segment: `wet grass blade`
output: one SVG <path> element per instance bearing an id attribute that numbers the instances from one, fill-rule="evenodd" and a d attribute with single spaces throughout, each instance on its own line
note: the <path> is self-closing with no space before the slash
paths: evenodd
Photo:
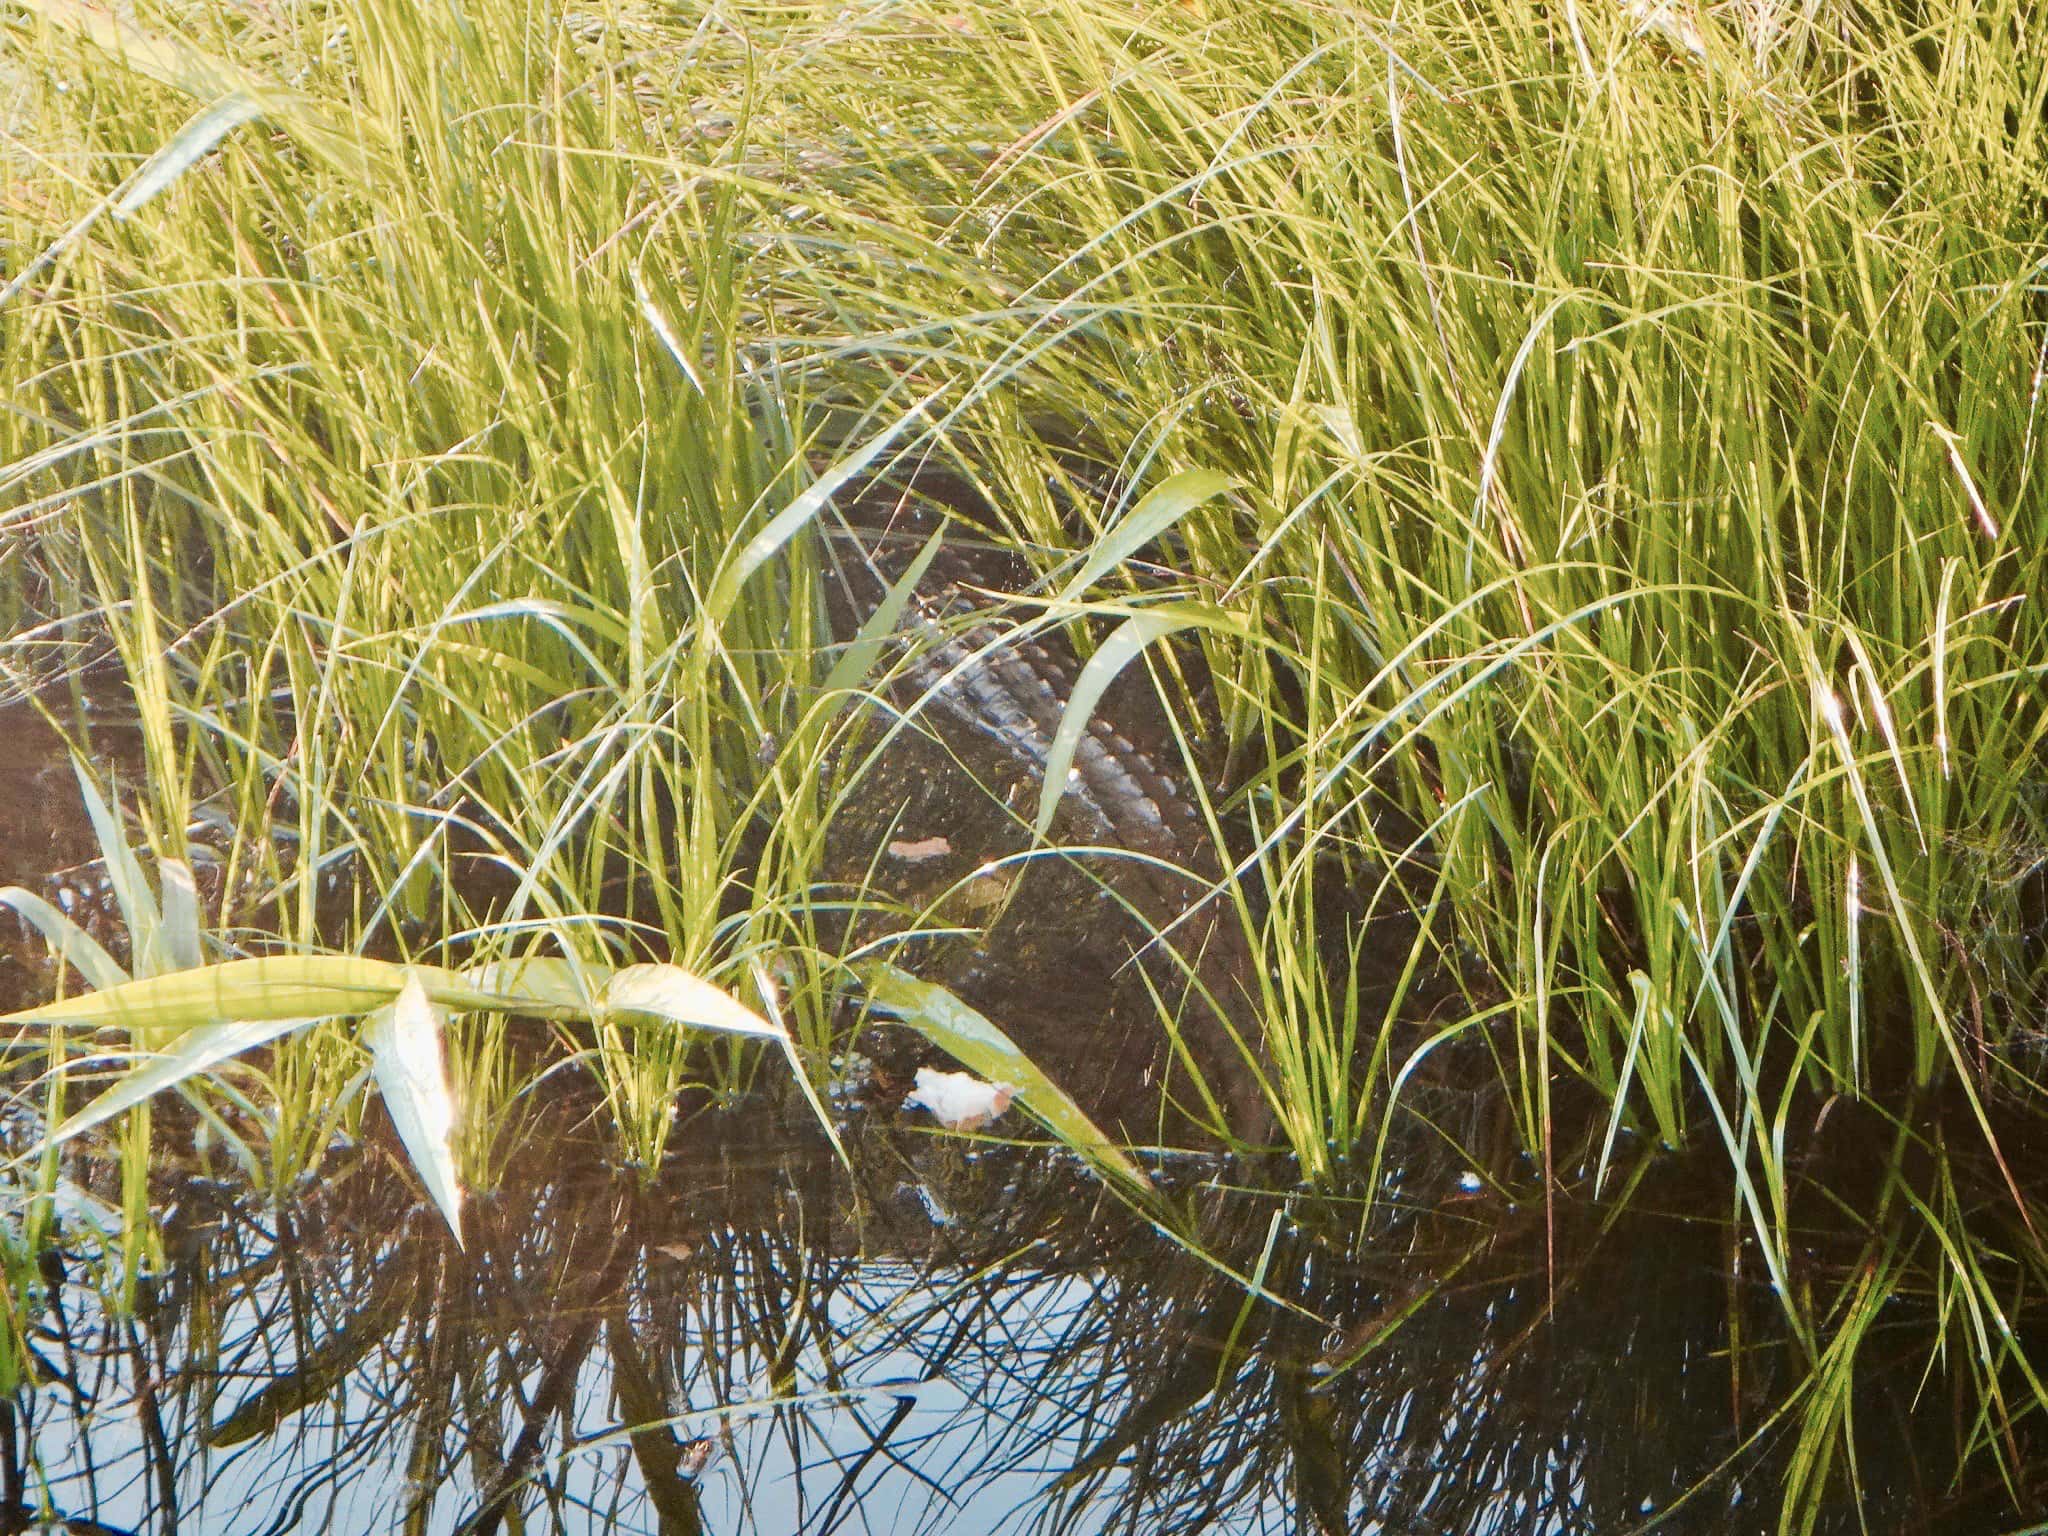
<path id="1" fill-rule="evenodd" d="M 828 698 L 855 689 L 869 674 L 901 616 L 945 540 L 944 528 L 929 537 L 900 578 L 891 586 L 827 674 L 821 690 Z"/>
<path id="2" fill-rule="evenodd" d="M 52 949 L 65 963 L 77 970 L 89 984 L 102 993 L 124 984 L 129 976 L 96 940 L 45 898 L 20 886 L 0 887 L 0 906 L 9 907 L 39 932 Z"/>
<path id="3" fill-rule="evenodd" d="M 139 976 L 148 976 L 163 968 L 160 946 L 161 912 L 138 857 L 127 841 L 119 815 L 100 792 L 94 775 L 82 759 L 73 758 L 73 769 L 114 898 L 129 937 L 132 971 Z"/>
<path id="4" fill-rule="evenodd" d="M 714 623 L 730 613 L 739 593 L 753 573 L 817 517 L 834 495 L 858 476 L 912 426 L 923 419 L 935 396 L 927 396 L 832 466 L 741 548 L 738 554 L 717 577 L 706 606 Z"/>
<path id="5" fill-rule="evenodd" d="M 243 91 L 232 92 L 198 114 L 167 144 L 143 166 L 114 203 L 112 211 L 118 218 L 133 214 L 169 188 L 237 128 L 266 115 L 263 104 Z"/>
<path id="6" fill-rule="evenodd" d="M 233 1057 L 317 1021 L 304 1018 L 289 1018 L 230 1023 L 186 1033 L 174 1047 L 139 1066 L 114 1086 L 60 1124 L 47 1138 L 50 1145 L 60 1144 Z"/>
<path id="7" fill-rule="evenodd" d="M 204 958 L 200 904 L 195 876 L 189 862 L 166 858 L 158 864 L 162 900 L 161 927 L 163 953 L 168 967 L 174 971 L 201 967 Z"/>

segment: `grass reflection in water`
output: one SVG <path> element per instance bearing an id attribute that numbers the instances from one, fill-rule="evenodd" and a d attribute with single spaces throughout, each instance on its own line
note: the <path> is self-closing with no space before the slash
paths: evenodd
<path id="1" fill-rule="evenodd" d="M 1776 1501 L 1744 1494 L 1782 1478 L 1803 1364 L 1738 1227 L 1659 1213 L 1686 1208 L 1681 1170 L 1667 1166 L 1640 1184 L 1625 1218 L 1569 1203 L 1555 1212 L 1556 1269 L 1546 1267 L 1543 1210 L 1465 1191 L 1451 1162 L 1419 1145 L 1371 1215 L 1335 1196 L 1289 1202 L 1229 1190 L 1221 1164 L 1164 1169 L 1210 1250 L 1315 1317 L 1261 1303 L 1115 1211 L 1071 1160 L 875 1127 L 858 1138 L 851 1175 L 824 1151 L 790 1150 L 803 1130 L 727 1118 L 649 1181 L 609 1169 L 560 1105 L 474 1212 L 467 1251 L 423 1205 L 391 1227 L 408 1198 L 393 1150 L 376 1144 L 336 1153 L 325 1177 L 279 1208 L 198 1170 L 160 1177 L 169 1261 L 122 1319 L 111 1255 L 91 1237 L 93 1160 L 74 1159 L 70 1220 L 45 1266 L 36 1345 L 49 1386 L 16 1402 L 3 1441 L 15 1523 L 39 1506 L 98 1529 L 741 1532 L 1773 1530 Z M 1904 1411 L 1920 1386 L 1916 1318 L 1886 1320 L 1904 1344 L 1861 1382 L 1864 1510 L 1903 1530 L 1936 1519 L 1996 1518 L 1999 1488 L 1949 1489 L 1950 1431 Z M 1855 1528 L 1845 1505 L 1822 1514 L 1820 1530 Z M 1815 1274 L 1844 1260 L 1817 1246 Z"/>

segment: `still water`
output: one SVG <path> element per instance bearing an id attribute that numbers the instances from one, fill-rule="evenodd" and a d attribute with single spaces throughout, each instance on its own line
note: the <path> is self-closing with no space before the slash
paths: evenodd
<path id="1" fill-rule="evenodd" d="M 77 1532 L 1425 1532 L 1771 1531 L 1790 1437 L 1783 1399 L 1803 1379 L 1768 1286 L 1743 1277 L 1741 1240 L 1723 1224 L 1660 1214 L 1654 1177 L 1618 1221 L 1594 1207 L 1525 1208 L 1453 1177 L 1363 1202 L 1239 1192 L 1227 1165 L 1190 1160 L 1164 1169 L 1207 1259 L 1118 1210 L 1063 1157 L 885 1126 L 856 1137 L 850 1171 L 761 1111 L 707 1114 L 656 1174 L 609 1168 L 573 1105 L 532 1122 L 456 1248 L 387 1146 L 340 1144 L 284 1199 L 262 1196 L 190 1155 L 157 1178 L 165 1244 L 126 1311 L 111 1166 L 81 1154 L 60 1185 L 61 1233 L 25 1292 L 36 1379 L 0 1411 L 10 1529 L 53 1514 Z M 1925 1409 L 1921 1334 L 1902 1316 L 1899 1343 L 1858 1387 L 1865 1514 L 1874 1530 L 2018 1530 L 2025 1518 L 1993 1474 L 1950 1485 L 1955 1426 Z M 1224 1268 L 1257 1278 L 1267 1299 L 1251 1299 Z M 1847 1499 L 1822 1529 L 1857 1528 Z"/>

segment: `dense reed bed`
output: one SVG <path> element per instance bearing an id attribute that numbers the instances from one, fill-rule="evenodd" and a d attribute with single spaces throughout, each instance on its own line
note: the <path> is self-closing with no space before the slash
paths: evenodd
<path id="1" fill-rule="evenodd" d="M 1057 577 L 1172 475 L 1224 476 L 1229 491 L 1181 506 L 1139 580 L 1119 564 L 1061 610 L 1085 650 L 1136 614 L 1187 645 L 1146 649 L 1171 697 L 1214 691 L 1212 826 L 1236 879 L 1217 888 L 1256 954 L 1265 1084 L 1286 1144 L 1314 1182 L 1368 1170 L 1407 1085 L 1439 1069 L 1483 1077 L 1542 1187 L 1612 1187 L 1658 1145 L 1719 1147 L 1761 1263 L 1811 1352 L 1806 1453 L 1785 1496 L 1788 1522 L 1842 1476 L 1856 1349 L 1888 1295 L 1926 1291 L 1949 1326 L 1927 1345 L 1975 1395 L 1970 1444 L 1995 1457 L 2044 1394 L 2011 1324 L 2047 1274 L 2035 1229 L 2048 787 L 2043 745 L 2048 54 L 2020 3 L 1622 11 L 1603 5 L 1055 4 L 427 9 L 370 0 L 274 9 L 138 7 L 131 30 L 40 0 L 17 17 L 4 221 L 0 525 L 9 687 L 54 701 L 77 668 L 117 666 L 135 693 L 148 772 L 136 800 L 146 840 L 176 858 L 197 818 L 230 828 L 223 883 L 264 943 L 333 943 L 326 875 L 346 870 L 348 940 L 412 955 L 668 956 L 729 983 L 772 969 L 800 1033 L 823 1056 L 841 977 L 813 887 L 852 697 L 876 681 L 827 645 L 808 534 L 854 475 L 936 461 L 974 480 L 1020 549 Z M 744 1052 L 600 1030 L 583 1042 L 632 1156 L 658 1158 L 681 1086 L 741 1080 Z M 485 1116 L 517 1092 L 495 1034 L 473 1033 L 459 1071 Z M 343 1035 L 280 1056 L 286 1097 L 347 1073 Z M 1822 1216 L 1859 1234 L 1849 1262 L 1803 1270 L 1803 1224 Z M 1395 954 L 1362 940 L 1392 910 L 1424 913 Z M 1878 1150 L 1834 1180 L 1828 1126 Z"/>

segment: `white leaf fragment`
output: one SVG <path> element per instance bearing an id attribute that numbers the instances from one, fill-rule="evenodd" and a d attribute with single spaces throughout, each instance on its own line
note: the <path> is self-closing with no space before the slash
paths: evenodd
<path id="1" fill-rule="evenodd" d="M 1006 1083 L 992 1084 L 968 1074 L 920 1067 L 912 1091 L 904 1100 L 905 1108 L 915 1105 L 925 1107 L 946 1129 L 972 1131 L 988 1125 L 1008 1109 L 1018 1089 Z"/>

